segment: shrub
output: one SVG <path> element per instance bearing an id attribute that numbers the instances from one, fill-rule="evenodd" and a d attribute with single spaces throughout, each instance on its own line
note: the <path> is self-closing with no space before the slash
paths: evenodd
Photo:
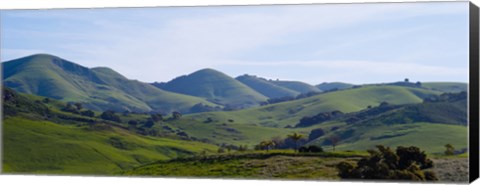
<path id="1" fill-rule="evenodd" d="M 316 153 L 323 152 L 323 148 L 318 146 L 312 145 L 307 147 L 303 146 L 301 147 L 297 150 L 301 153 Z"/>
<path id="2" fill-rule="evenodd" d="M 120 117 L 117 115 L 116 115 L 114 111 L 108 110 L 104 112 L 103 112 L 100 117 L 105 120 L 115 121 L 116 122 L 120 122 Z"/>
<path id="3" fill-rule="evenodd" d="M 446 144 L 445 147 L 446 147 L 445 154 L 446 155 L 454 155 L 455 153 L 455 148 L 450 144 Z"/>
<path id="4" fill-rule="evenodd" d="M 434 180 L 438 180 L 433 172 L 423 170 L 433 167 L 433 162 L 425 156 L 427 155 L 417 147 L 411 146 L 407 147 L 398 146 L 395 153 L 388 147 L 378 145 L 377 147 L 378 151 L 374 150 L 367 150 L 371 155 L 358 161 L 356 166 L 346 162 L 341 162 L 336 166 L 339 171 L 338 175 L 342 178 L 365 179 L 381 179 L 404 180 L 414 180 L 419 181 Z"/>

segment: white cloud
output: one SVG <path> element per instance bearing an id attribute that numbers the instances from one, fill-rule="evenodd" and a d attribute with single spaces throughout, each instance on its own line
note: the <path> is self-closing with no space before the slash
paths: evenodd
<path id="1" fill-rule="evenodd" d="M 56 31 L 47 35 L 51 42 L 46 42 L 45 47 L 53 45 L 62 52 L 59 56 L 90 67 L 99 66 L 109 66 L 130 78 L 146 81 L 166 81 L 182 74 L 186 74 L 202 68 L 235 65 L 235 57 L 247 51 L 279 44 L 286 42 L 283 38 L 288 35 L 301 35 L 308 32 L 317 32 L 321 35 L 325 30 L 334 29 L 345 29 L 352 25 L 401 19 L 423 15 L 458 13 L 464 10 L 458 6 L 452 7 L 447 3 L 443 5 L 434 6 L 423 4 L 412 4 L 405 3 L 401 4 L 323 5 L 316 6 L 310 5 L 263 7 L 218 7 L 219 13 L 211 12 L 203 14 L 198 13 L 193 16 L 181 15 L 170 15 L 166 18 L 162 18 L 162 8 L 156 12 L 150 11 L 141 14 L 131 13 L 124 14 L 115 10 L 96 10 L 106 12 L 104 17 L 101 13 L 79 15 L 67 11 L 50 12 L 46 11 L 42 14 L 28 12 L 12 14 L 9 16 L 47 21 L 56 20 L 62 22 L 70 22 L 89 25 L 90 30 L 80 29 L 81 30 Z M 355 62 L 349 64 L 366 66 L 375 64 L 376 73 L 380 73 L 393 65 L 410 70 L 420 66 L 398 64 L 381 64 L 382 70 L 378 67 L 379 63 L 365 62 L 361 63 Z M 344 68 L 351 68 L 345 63 L 316 62 L 311 65 L 309 61 L 297 61 L 304 66 L 309 65 L 338 69 L 342 64 Z M 439 68 L 424 66 L 422 70 L 436 72 L 444 70 Z M 332 50 L 342 50 L 342 45 L 332 46 Z M 268 65 L 276 63 L 264 63 L 257 61 L 258 65 Z M 31 35 L 40 35 L 46 33 L 38 32 Z"/>

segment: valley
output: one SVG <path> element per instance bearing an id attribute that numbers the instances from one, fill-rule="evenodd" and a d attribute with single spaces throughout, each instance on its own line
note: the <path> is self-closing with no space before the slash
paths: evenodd
<path id="1" fill-rule="evenodd" d="M 3 172 L 27 174 L 60 174 L 176 176 L 309 179 L 340 179 L 336 165 L 342 161 L 353 164 L 368 155 L 367 151 L 381 145 L 393 148 L 400 146 L 416 146 L 437 161 L 464 159 L 468 158 L 467 84 L 454 82 L 431 82 L 411 83 L 406 81 L 377 84 L 353 84 L 338 82 L 311 85 L 303 82 L 283 80 L 271 80 L 251 75 L 245 75 L 234 78 L 213 69 L 202 69 L 166 82 L 147 83 L 129 79 L 107 67 L 87 68 L 52 55 L 38 54 L 2 63 L 4 76 L 3 81 Z M 299 152 L 311 146 L 321 147 L 322 152 Z M 450 157 L 445 154 L 447 143 L 455 147 Z"/>

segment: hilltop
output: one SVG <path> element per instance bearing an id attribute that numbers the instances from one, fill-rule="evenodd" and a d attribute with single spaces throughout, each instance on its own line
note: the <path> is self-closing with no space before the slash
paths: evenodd
<path id="1" fill-rule="evenodd" d="M 118 73 L 106 67 L 90 69 L 58 57 L 45 54 L 37 54 L 5 62 L 2 63 L 4 76 L 3 79 L 4 85 L 20 92 L 48 97 L 68 102 L 80 102 L 90 109 L 99 110 L 105 110 L 110 109 L 118 111 L 126 111 L 147 112 L 151 111 L 168 112 L 175 110 L 184 112 L 188 112 L 190 108 L 199 103 L 213 106 L 216 105 L 200 98 L 191 96 L 173 93 L 156 88 L 149 84 L 134 80 L 130 80 Z"/>
<path id="2" fill-rule="evenodd" d="M 239 107 L 241 108 L 254 106 L 268 99 L 263 95 L 243 84 L 231 77 L 221 72 L 211 69 L 203 69 L 192 73 L 191 74 L 178 77 L 160 86 L 162 89 L 173 92 L 204 98 L 211 102 L 222 105 L 233 107 Z"/>

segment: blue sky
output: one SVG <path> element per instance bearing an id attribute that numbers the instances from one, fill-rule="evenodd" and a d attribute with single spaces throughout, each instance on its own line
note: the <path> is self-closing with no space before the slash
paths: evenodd
<path id="1" fill-rule="evenodd" d="M 339 4 L 307 5 L 187 7 L 108 9 L 34 10 L 13 10 L 1 12 L 1 62 L 37 53 L 49 53 L 88 67 L 107 66 L 123 74 L 128 78 L 147 82 L 166 81 L 202 68 L 214 68 L 234 77 L 244 74 L 250 74 L 268 78 L 286 80 L 297 80 L 315 84 L 326 82 L 340 81 L 359 84 L 398 81 L 408 77 L 412 81 L 468 81 L 468 2 L 445 2 L 439 3 Z"/>

